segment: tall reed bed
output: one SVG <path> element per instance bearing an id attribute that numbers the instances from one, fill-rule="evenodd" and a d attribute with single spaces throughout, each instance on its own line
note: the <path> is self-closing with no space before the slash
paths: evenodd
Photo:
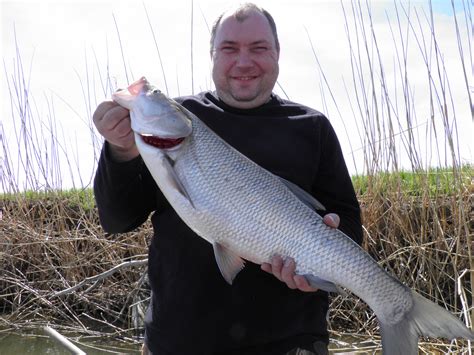
<path id="1" fill-rule="evenodd" d="M 104 234 L 99 222 L 91 190 L 80 191 L 54 192 L 6 196 L 3 203 L 4 215 L 0 223 L 2 234 L 0 242 L 0 261 L 2 272 L 0 280 L 0 328 L 15 330 L 33 328 L 40 329 L 42 324 L 52 322 L 64 325 L 66 329 L 74 329 L 88 335 L 109 334 L 132 341 L 142 326 L 143 314 L 148 297 L 148 286 L 145 278 L 149 224 L 134 233 L 115 235 Z"/>
<path id="2" fill-rule="evenodd" d="M 362 208 L 365 234 L 364 248 L 385 268 L 424 296 L 437 302 L 459 316 L 469 325 L 473 324 L 474 271 L 473 244 L 474 169 L 469 162 L 462 161 L 459 152 L 458 125 L 459 113 L 466 110 L 457 106 L 443 54 L 437 40 L 438 34 L 432 11 L 420 11 L 397 2 L 395 6 L 396 22 L 390 24 L 394 55 L 390 63 L 386 62 L 369 3 L 354 1 L 341 3 L 341 14 L 345 19 L 348 60 L 353 76 L 343 85 L 356 96 L 347 96 L 362 147 L 364 170 L 353 179 Z M 145 276 L 147 245 L 151 230 L 149 224 L 134 233 L 107 236 L 101 229 L 90 190 L 59 191 L 64 174 L 78 175 L 77 157 L 68 155 L 67 142 L 61 141 L 52 100 L 48 125 L 38 126 L 34 102 L 28 88 L 30 73 L 24 67 L 18 50 L 14 68 L 8 73 L 12 118 L 15 122 L 16 141 L 12 146 L 2 139 L 4 173 L 2 179 L 3 218 L 0 222 L 0 262 L 3 273 L 0 279 L 0 326 L 15 328 L 52 321 L 72 324 L 77 329 L 92 333 L 99 330 L 128 338 L 140 331 L 142 314 L 148 295 Z M 334 335 L 370 334 L 374 344 L 364 347 L 368 352 L 378 349 L 378 331 L 375 319 L 367 306 L 357 299 L 338 296 L 331 301 L 331 326 Z M 470 43 L 472 22 L 470 2 L 462 1 L 462 12 L 453 6 L 459 60 L 457 69 L 464 77 L 467 111 L 472 115 L 471 83 L 466 71 L 473 63 Z M 112 73 L 103 71 L 96 57 L 96 65 L 81 83 L 88 112 L 83 120 L 91 124 L 91 115 L 99 96 L 109 97 L 114 88 Z M 309 44 L 313 49 L 316 68 L 320 71 L 322 96 L 330 99 L 324 105 L 330 117 L 337 117 L 342 110 L 343 97 L 335 97 L 336 83 L 327 77 L 308 31 Z M 420 98 L 412 90 L 409 51 L 416 51 L 424 64 L 426 112 L 421 120 L 416 107 Z M 469 351 L 465 341 L 426 343 L 424 349 L 459 352 Z M 101 144 L 91 125 L 90 132 L 96 160 Z M 161 59 L 150 18 L 146 13 L 158 55 Z M 18 181 L 20 172 L 27 176 L 26 183 Z M 42 192 L 34 195 L 24 192 L 25 188 Z M 19 156 L 18 165 L 12 164 L 14 154 Z M 126 59 L 122 59 L 126 77 L 128 72 Z M 94 87 L 99 82 L 100 96 Z M 122 47 L 117 24 L 117 37 Z M 351 350 L 352 344 L 341 345 Z M 467 31 L 467 41 L 462 33 Z M 80 182 L 91 181 L 87 177 Z"/>
<path id="3" fill-rule="evenodd" d="M 387 270 L 422 295 L 436 302 L 459 316 L 468 324 L 472 324 L 472 247 L 472 223 L 474 215 L 472 210 L 473 176 L 472 166 L 458 170 L 460 182 L 456 184 L 451 170 L 431 170 L 426 172 L 390 174 L 378 174 L 375 178 L 376 182 L 370 181 L 373 177 L 357 177 L 354 181 L 362 208 L 365 234 L 364 247 Z M 356 299 L 337 297 L 332 304 L 335 320 L 343 321 L 343 327 L 336 321 L 335 331 L 376 334 L 378 329 L 375 318 L 365 305 Z M 453 342 L 450 347 L 439 347 L 441 353 L 449 350 L 455 352 L 467 351 L 466 342 Z M 432 353 L 433 346 L 439 346 L 442 342 L 431 342 L 426 344 Z"/>
<path id="4" fill-rule="evenodd" d="M 392 38 L 393 60 L 387 63 L 371 9 L 367 2 L 342 2 L 353 82 L 346 88 L 356 94 L 351 107 L 357 122 L 360 141 L 364 142 L 364 174 L 353 178 L 362 207 L 365 236 L 364 247 L 388 270 L 418 292 L 460 315 L 468 325 L 472 326 L 474 318 L 472 307 L 474 291 L 473 225 L 474 216 L 473 207 L 474 175 L 472 166 L 461 160 L 458 121 L 472 119 L 471 79 L 466 73 L 473 62 L 469 28 L 472 28 L 471 6 L 466 2 L 451 3 L 454 14 L 453 25 L 458 36 L 457 48 L 459 61 L 457 67 L 464 79 L 464 107 L 459 107 L 459 91 L 454 94 L 449 80 L 450 76 L 438 40 L 439 34 L 430 3 L 427 12 L 395 2 L 396 22 L 389 25 Z M 336 298 L 332 304 L 336 317 L 347 320 L 346 327 L 354 332 L 364 331 L 370 333 L 377 329 L 373 316 L 367 312 L 365 305 L 352 299 Z M 415 95 L 410 64 L 413 59 L 413 49 L 417 52 L 424 64 L 426 83 L 424 90 L 427 111 L 421 113 L 416 109 L 420 95 Z M 454 342 L 451 346 L 440 351 L 469 351 L 465 347 Z M 461 41 L 462 23 L 465 27 L 468 41 Z M 330 94 L 334 85 L 324 80 Z M 402 165 L 402 158 L 410 163 L 408 167 Z M 431 169 L 431 163 L 443 169 Z M 459 14 L 460 4 L 463 12 Z"/>

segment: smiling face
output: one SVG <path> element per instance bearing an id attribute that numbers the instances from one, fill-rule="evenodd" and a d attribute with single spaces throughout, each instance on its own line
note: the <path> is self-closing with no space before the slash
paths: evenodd
<path id="1" fill-rule="evenodd" d="M 278 76 L 279 70 L 278 62 L 279 52 L 276 47 L 276 42 L 267 18 L 262 13 L 255 11 L 250 11 L 242 18 L 236 18 L 233 14 L 223 16 L 217 29 L 215 37 L 212 55 L 213 65 L 213 78 L 219 98 L 232 107 L 247 109 L 258 107 L 268 101 Z"/>

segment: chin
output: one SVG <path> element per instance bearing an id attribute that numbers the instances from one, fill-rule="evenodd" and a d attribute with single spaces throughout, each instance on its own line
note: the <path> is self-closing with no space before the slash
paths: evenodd
<path id="1" fill-rule="evenodd" d="M 255 92 L 257 90 L 248 90 L 250 91 L 242 90 L 235 90 L 231 92 L 232 99 L 233 98 L 238 101 L 249 101 L 258 100 L 259 96 L 261 96 L 259 93 Z"/>
<path id="2" fill-rule="evenodd" d="M 258 107 L 264 104 L 267 100 L 264 100 L 256 98 L 257 99 L 242 99 L 238 100 L 234 99 L 230 106 L 232 106 L 243 109 L 250 109 Z"/>

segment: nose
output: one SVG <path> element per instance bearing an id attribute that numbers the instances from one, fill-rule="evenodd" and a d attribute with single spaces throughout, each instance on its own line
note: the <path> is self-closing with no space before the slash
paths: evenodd
<path id="1" fill-rule="evenodd" d="M 248 50 L 240 50 L 237 55 L 236 61 L 236 65 L 239 67 L 248 67 L 253 65 L 253 61 L 251 55 Z"/>

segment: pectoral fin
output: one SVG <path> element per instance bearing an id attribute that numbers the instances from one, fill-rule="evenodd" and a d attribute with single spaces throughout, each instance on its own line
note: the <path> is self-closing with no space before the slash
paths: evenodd
<path id="1" fill-rule="evenodd" d="M 326 210 L 326 209 L 323 204 L 322 204 L 315 198 L 307 192 L 297 185 L 283 178 L 279 177 L 279 178 L 290 190 L 290 191 L 304 203 L 309 207 L 313 209 L 314 210 L 322 210 L 322 211 Z"/>
<path id="2" fill-rule="evenodd" d="M 347 293 L 339 286 L 333 283 L 315 276 L 316 275 L 306 274 L 308 275 L 304 275 L 307 280 L 312 287 L 320 289 L 327 292 L 331 292 L 338 293 L 344 296 L 347 296 Z"/>
<path id="3" fill-rule="evenodd" d="M 238 273 L 243 269 L 245 262 L 242 258 L 230 250 L 218 243 L 213 243 L 214 252 L 217 264 L 225 280 L 230 284 L 231 284 Z"/>
<path id="4" fill-rule="evenodd" d="M 174 168 L 174 162 L 168 155 L 164 154 L 163 163 L 169 175 L 170 182 L 174 187 L 183 197 L 187 199 L 194 209 L 194 205 L 191 199 L 184 186 L 180 180 Z"/>

